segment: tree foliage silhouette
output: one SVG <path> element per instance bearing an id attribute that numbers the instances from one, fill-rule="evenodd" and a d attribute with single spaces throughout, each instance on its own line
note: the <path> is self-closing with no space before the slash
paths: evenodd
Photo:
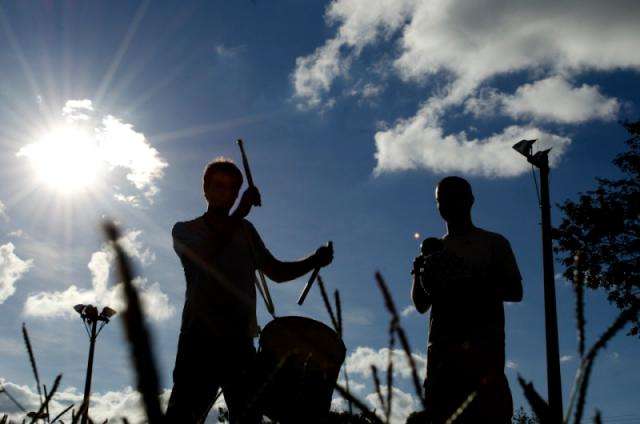
<path id="1" fill-rule="evenodd" d="M 632 137 L 626 141 L 629 150 L 616 156 L 613 162 L 623 173 L 623 178 L 614 180 L 597 178 L 597 187 L 593 190 L 581 193 L 577 201 L 567 200 L 560 206 L 563 216 L 561 224 L 554 229 L 555 251 L 561 255 L 561 260 L 565 268 L 564 277 L 572 281 L 575 272 L 584 272 L 584 286 L 594 289 L 603 288 L 607 293 L 608 300 L 616 305 L 621 311 L 637 309 L 640 303 L 640 121 L 622 124 Z M 629 335 L 640 336 L 640 320 L 636 313 Z M 579 256 L 578 262 L 573 258 Z"/>

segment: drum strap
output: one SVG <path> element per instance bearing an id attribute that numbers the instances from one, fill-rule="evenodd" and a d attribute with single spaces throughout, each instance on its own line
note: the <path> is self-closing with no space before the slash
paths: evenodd
<path id="1" fill-rule="evenodd" d="M 262 297 L 268 312 L 275 319 L 276 317 L 275 310 L 266 280 L 263 272 L 258 266 L 256 258 L 256 254 L 250 232 L 247 227 L 243 221 L 242 225 L 244 232 L 246 238 L 249 245 L 250 250 L 254 267 L 257 270 L 259 278 L 256 281 L 256 285 Z"/>

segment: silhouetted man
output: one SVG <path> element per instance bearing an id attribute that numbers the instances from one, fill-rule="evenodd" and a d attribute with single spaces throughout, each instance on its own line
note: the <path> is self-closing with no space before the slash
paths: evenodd
<path id="1" fill-rule="evenodd" d="M 452 176 L 441 179 L 436 189 L 436 200 L 439 213 L 446 223 L 447 233 L 439 241 L 430 239 L 426 251 L 414 261 L 412 297 L 416 309 L 422 314 L 431 308 L 425 388 L 428 422 L 442 424 L 468 399 L 473 399 L 456 423 L 510 423 L 512 414 L 512 398 L 504 372 L 505 360 L 504 301 L 517 302 L 522 299 L 521 277 L 509 242 L 501 235 L 478 228 L 472 223 L 471 212 L 474 199 L 469 183 L 462 178 Z"/>
<path id="2" fill-rule="evenodd" d="M 272 280 L 278 282 L 290 281 L 317 267 L 327 266 L 333 259 L 333 250 L 324 246 L 305 259 L 292 262 L 281 262 L 273 257 L 250 222 L 244 219 L 253 205 L 258 205 L 260 196 L 257 189 L 250 187 L 244 193 L 234 214 L 229 213 L 237 198 L 243 181 L 242 174 L 235 164 L 225 159 L 217 159 L 206 167 L 203 179 L 203 191 L 209 207 L 203 215 L 191 221 L 176 223 L 172 232 L 175 250 L 183 265 L 187 286 L 175 367 L 173 373 L 174 384 L 167 412 L 167 423 L 201 423 L 206 417 L 213 403 L 218 389 L 222 388 L 229 411 L 231 423 L 259 423 L 259 412 L 255 410 L 254 374 L 252 369 L 256 353 L 252 339 L 257 335 L 255 272 L 259 268 Z"/>

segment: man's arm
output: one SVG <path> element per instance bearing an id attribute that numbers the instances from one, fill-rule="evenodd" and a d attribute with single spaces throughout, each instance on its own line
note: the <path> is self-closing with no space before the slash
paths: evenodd
<path id="1" fill-rule="evenodd" d="M 497 259 L 498 285 L 499 294 L 503 301 L 512 302 L 521 302 L 523 295 L 522 278 L 512 249 L 509 242 L 505 238 L 501 237 L 499 244 Z"/>
<path id="2" fill-rule="evenodd" d="M 267 260 L 265 262 L 262 269 L 266 276 L 270 278 L 273 281 L 279 283 L 290 281 L 295 279 L 322 265 L 321 265 L 317 252 L 303 259 L 296 261 L 280 261 L 272 256 Z"/>
<path id="3" fill-rule="evenodd" d="M 326 266 L 332 262 L 333 258 L 333 249 L 327 246 L 323 246 L 317 249 L 315 253 L 305 258 L 295 261 L 281 261 L 275 258 L 264 245 L 260 237 L 254 227 L 250 226 L 251 232 L 253 236 L 253 242 L 258 261 L 258 266 L 268 278 L 275 282 L 280 283 L 293 280 L 303 275 L 316 268 L 320 268 Z"/>

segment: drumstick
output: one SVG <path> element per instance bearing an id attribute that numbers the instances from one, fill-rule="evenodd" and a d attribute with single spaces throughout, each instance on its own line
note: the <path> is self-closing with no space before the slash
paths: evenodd
<path id="1" fill-rule="evenodd" d="M 297 300 L 298 305 L 302 305 L 306 298 L 306 297 L 319 273 L 320 267 L 316 267 L 313 271 L 308 281 L 300 295 L 298 301 Z M 332 246 L 332 242 L 330 241 L 327 246 L 331 248 Z"/>
<path id="2" fill-rule="evenodd" d="M 242 160 L 245 173 L 249 187 L 255 187 L 252 176 L 247 156 L 244 148 L 242 139 L 238 139 L 237 142 L 241 152 Z M 261 199 L 258 199 L 258 204 L 255 206 L 261 206 Z"/>
<path id="3" fill-rule="evenodd" d="M 300 295 L 298 301 L 297 300 L 298 305 L 302 305 L 315 280 L 316 279 L 319 272 L 320 268 L 315 268 L 312 273 L 308 281 Z"/>

